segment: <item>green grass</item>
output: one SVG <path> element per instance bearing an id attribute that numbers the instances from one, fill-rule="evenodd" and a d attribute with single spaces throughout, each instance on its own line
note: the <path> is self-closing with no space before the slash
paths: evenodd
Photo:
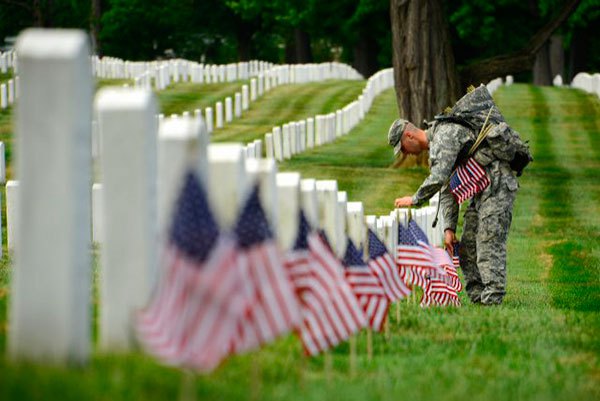
<path id="1" fill-rule="evenodd" d="M 256 139 L 263 139 L 266 132 L 270 132 L 274 126 L 279 126 L 292 121 L 304 119 L 320 114 L 330 113 L 340 109 L 356 99 L 361 93 L 365 85 L 365 81 L 349 81 L 329 80 L 324 82 L 296 85 L 286 85 L 277 87 L 250 104 L 249 109 L 243 113 L 241 118 L 235 119 L 221 129 L 215 130 L 211 140 L 217 142 L 241 142 L 246 143 Z"/>
<path id="2" fill-rule="evenodd" d="M 347 343 L 332 351 L 333 371 L 325 371 L 325 358 L 302 359 L 298 342 L 292 337 L 282 339 L 260 351 L 231 358 L 213 374 L 195 377 L 161 365 L 138 353 L 122 356 L 94 354 L 85 368 L 57 368 L 10 363 L 0 358 L 0 399 L 121 400 L 173 399 L 192 394 L 196 399 L 369 400 L 591 400 L 600 398 L 600 291 L 599 205 L 600 185 L 596 178 L 600 164 L 600 101 L 584 93 L 561 88 L 540 88 L 524 85 L 503 86 L 496 94 L 498 104 L 512 126 L 531 142 L 535 160 L 521 179 L 508 246 L 508 292 L 503 306 L 486 308 L 465 303 L 461 309 L 421 309 L 412 302 L 401 304 L 401 319 L 397 322 L 392 311 L 390 338 L 374 335 L 374 360 L 368 361 L 365 355 L 365 333 L 358 336 L 359 355 L 356 375 L 349 374 Z M 392 90 L 377 98 L 366 120 L 347 137 L 299 156 L 281 165 L 279 169 L 300 171 L 304 177 L 337 178 L 340 189 L 348 191 L 350 200 L 364 200 L 367 213 L 388 213 L 395 197 L 413 192 L 427 173 L 424 168 L 390 169 L 391 150 L 386 144 L 386 133 L 396 109 Z M 0 264 L 0 345 L 5 341 L 9 271 L 8 263 Z M 263 124 L 247 117 L 247 126 Z M 287 121 L 300 118 L 292 113 L 285 116 Z"/>

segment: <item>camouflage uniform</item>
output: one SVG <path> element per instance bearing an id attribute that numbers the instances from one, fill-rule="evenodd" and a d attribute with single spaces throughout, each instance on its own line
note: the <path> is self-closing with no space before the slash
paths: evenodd
<path id="1" fill-rule="evenodd" d="M 466 282 L 467 293 L 473 302 L 487 304 L 500 304 L 505 294 L 506 272 L 506 241 L 512 218 L 512 208 L 518 185 L 516 177 L 507 162 L 498 160 L 488 160 L 485 169 L 491 182 L 485 190 L 473 197 L 464 217 L 464 227 L 461 245 L 461 266 Z M 454 123 L 445 123 L 431 128 L 426 132 L 429 143 L 429 158 L 430 174 L 412 198 L 413 204 L 420 205 L 442 188 L 453 171 L 459 152 L 473 141 L 477 134 L 462 125 Z M 446 185 L 440 196 L 440 205 L 445 229 L 456 230 L 459 206 Z M 479 151 L 485 159 L 487 149 L 483 148 L 475 153 L 475 159 L 479 161 Z"/>

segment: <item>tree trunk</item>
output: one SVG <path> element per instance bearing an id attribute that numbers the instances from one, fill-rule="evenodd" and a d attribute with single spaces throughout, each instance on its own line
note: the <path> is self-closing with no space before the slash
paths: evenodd
<path id="1" fill-rule="evenodd" d="M 555 18 L 550 21 L 543 27 L 532 37 L 527 46 L 521 50 L 514 53 L 497 56 L 480 61 L 468 66 L 461 71 L 460 77 L 463 85 L 486 83 L 491 80 L 498 77 L 502 77 L 508 74 L 514 74 L 522 72 L 529 71 L 533 68 L 538 51 L 542 48 L 559 26 L 575 11 L 581 0 L 569 0 Z"/>
<path id="2" fill-rule="evenodd" d="M 294 45 L 296 56 L 295 58 L 297 63 L 312 63 L 313 59 L 312 54 L 310 37 L 307 32 L 299 28 L 295 28 L 294 31 L 295 45 Z"/>
<path id="3" fill-rule="evenodd" d="M 430 119 L 457 100 L 459 89 L 453 52 L 450 42 L 448 29 L 439 0 L 391 0 L 390 7 L 392 34 L 394 77 L 399 114 L 420 127 L 424 119 Z"/>
<path id="4" fill-rule="evenodd" d="M 91 25 L 90 30 L 91 32 L 92 46 L 94 54 L 102 57 L 102 50 L 100 38 L 99 36 L 101 28 L 101 21 L 102 9 L 101 0 L 92 0 L 91 9 L 91 19 L 90 17 Z"/>
<path id="5" fill-rule="evenodd" d="M 354 62 L 352 66 L 366 78 L 370 77 L 373 74 L 378 71 L 377 55 L 378 51 L 378 45 L 375 39 L 367 34 L 362 33 L 359 38 L 358 42 L 354 46 Z"/>
<path id="6" fill-rule="evenodd" d="M 535 59 L 533 70 L 533 83 L 536 85 L 547 86 L 552 84 L 552 76 L 550 64 L 550 55 L 549 44 L 547 41 L 538 52 Z"/>
<path id="7" fill-rule="evenodd" d="M 246 61 L 250 60 L 251 56 L 251 41 L 254 30 L 250 23 L 239 19 L 236 25 L 237 51 L 239 61 Z"/>

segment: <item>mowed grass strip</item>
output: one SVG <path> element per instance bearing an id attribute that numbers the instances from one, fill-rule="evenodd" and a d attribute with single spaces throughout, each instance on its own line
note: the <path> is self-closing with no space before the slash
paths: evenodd
<path id="1" fill-rule="evenodd" d="M 243 112 L 242 117 L 234 120 L 222 128 L 214 131 L 211 141 L 216 142 L 238 142 L 247 143 L 255 139 L 264 139 L 265 134 L 272 131 L 274 126 L 279 126 L 292 121 L 297 121 L 318 115 L 330 113 L 342 108 L 358 98 L 366 84 L 364 80 L 330 80 L 322 82 L 280 86 L 273 89 L 252 103 L 247 111 Z"/>
<path id="2" fill-rule="evenodd" d="M 371 400 L 527 400 L 600 399 L 598 354 L 599 312 L 573 302 L 556 298 L 558 287 L 569 292 L 580 285 L 575 281 L 556 281 L 557 272 L 570 271 L 564 259 L 573 259 L 588 267 L 581 253 L 556 253 L 551 244 L 569 234 L 574 243 L 584 249 L 589 246 L 588 230 L 578 235 L 574 231 L 580 225 L 591 229 L 597 224 L 574 206 L 564 216 L 553 205 L 553 186 L 566 179 L 569 194 L 559 195 L 559 200 L 581 197 L 571 186 L 583 182 L 597 192 L 599 185 L 587 180 L 589 166 L 570 168 L 560 157 L 585 157 L 585 149 L 576 141 L 563 139 L 573 133 L 554 128 L 554 124 L 562 125 L 574 110 L 560 106 L 566 98 L 578 110 L 593 101 L 578 95 L 554 93 L 552 88 L 537 89 L 526 85 L 512 85 L 496 93 L 499 106 L 512 125 L 531 141 L 536 161 L 520 180 L 522 186 L 517 199 L 509 244 L 508 275 L 508 294 L 504 306 L 487 308 L 466 304 L 460 309 L 422 309 L 412 301 L 402 303 L 400 322 L 390 313 L 390 338 L 374 334 L 374 359 L 369 362 L 366 356 L 366 334 L 359 334 L 357 372 L 353 377 L 349 371 L 348 344 L 342 344 L 331 352 L 333 370 L 327 373 L 323 356 L 306 360 L 295 337 L 284 338 L 256 352 L 232 358 L 211 375 L 192 377 L 174 369 L 162 367 L 150 358 L 137 354 L 123 356 L 94 354 L 91 363 L 84 369 L 67 369 L 8 363 L 0 357 L 0 399 L 179 399 L 189 392 L 198 399 Z M 364 200 L 370 213 L 388 213 L 394 196 L 414 191 L 427 172 L 422 168 L 391 170 L 391 152 L 385 141 L 387 129 L 396 114 L 392 91 L 377 99 L 367 119 L 348 136 L 282 164 L 280 170 L 297 170 L 307 177 L 338 179 L 341 190 L 348 190 L 351 200 Z M 592 142 L 595 135 L 587 132 L 600 117 L 594 106 L 580 115 L 579 132 Z M 582 283 L 594 284 L 594 279 L 579 269 L 572 273 Z M 8 288 L 8 282 L 0 276 L 2 289 Z M 371 182 L 375 182 L 366 191 L 361 188 Z M 7 295 L 0 302 L 6 304 Z"/>

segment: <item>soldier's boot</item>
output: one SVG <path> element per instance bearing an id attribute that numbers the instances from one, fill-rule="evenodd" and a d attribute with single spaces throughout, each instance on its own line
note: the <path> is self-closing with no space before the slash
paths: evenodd
<path id="1" fill-rule="evenodd" d="M 460 266 L 463 272 L 465 283 L 465 289 L 470 299 L 473 303 L 477 303 L 481 302 L 481 294 L 484 289 L 484 284 L 477 265 L 477 242 L 478 220 L 478 214 L 472 202 L 467 209 L 464 216 L 464 225 L 463 234 L 461 239 L 459 255 L 460 259 Z"/>
<path id="2" fill-rule="evenodd" d="M 506 243 L 512 217 L 512 210 L 500 210 L 493 214 L 482 217 L 479 222 L 479 229 L 477 235 L 477 265 L 484 285 L 484 289 L 481 293 L 481 303 L 485 305 L 501 304 L 506 292 Z"/>

